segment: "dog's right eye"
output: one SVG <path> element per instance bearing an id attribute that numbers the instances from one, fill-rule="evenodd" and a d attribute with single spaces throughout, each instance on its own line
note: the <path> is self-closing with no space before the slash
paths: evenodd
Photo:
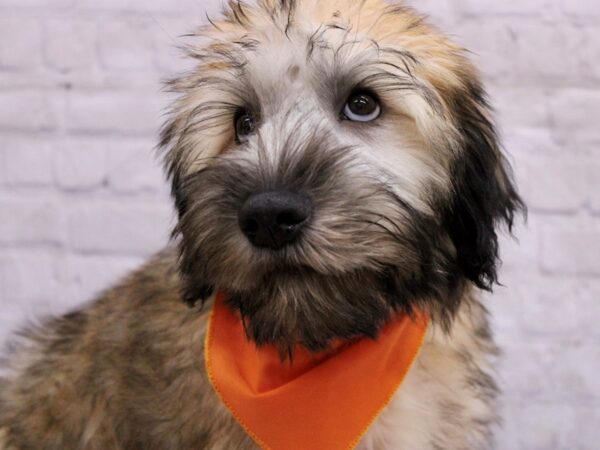
<path id="1" fill-rule="evenodd" d="M 256 128 L 256 119 L 252 114 L 244 110 L 242 110 L 237 113 L 235 117 L 235 121 L 236 139 L 241 142 L 243 139 L 254 132 Z"/>
<path id="2" fill-rule="evenodd" d="M 358 122 L 369 122 L 378 118 L 381 112 L 381 107 L 376 97 L 372 94 L 368 92 L 363 92 L 359 91 L 352 94 L 347 101 L 342 114 L 344 118 L 351 121 Z"/>

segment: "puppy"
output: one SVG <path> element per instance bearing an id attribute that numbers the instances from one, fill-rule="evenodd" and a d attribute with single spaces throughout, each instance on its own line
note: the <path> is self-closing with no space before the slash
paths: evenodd
<path id="1" fill-rule="evenodd" d="M 162 132 L 161 145 L 178 215 L 173 244 L 88 306 L 25 333 L 25 340 L 9 358 L 8 373 L 0 382 L 0 449 L 251 449 L 260 445 L 232 414 L 212 388 L 204 363 L 205 335 L 216 292 L 225 297 L 225 307 L 242 322 L 248 341 L 259 348 L 275 348 L 283 363 L 293 363 L 298 347 L 316 356 L 342 342 L 377 341 L 385 327 L 399 316 L 427 315 L 430 324 L 417 357 L 401 384 L 356 445 L 359 449 L 452 450 L 490 448 L 498 393 L 490 368 L 495 349 L 479 291 L 490 290 L 497 279 L 499 226 L 510 226 L 522 205 L 501 151 L 479 75 L 460 49 L 408 7 L 379 0 L 258 0 L 251 4 L 231 1 L 222 17 L 196 32 L 202 43 L 185 49 L 197 68 L 168 84 L 179 95 Z M 296 441 L 293 448 L 313 448 Z"/>

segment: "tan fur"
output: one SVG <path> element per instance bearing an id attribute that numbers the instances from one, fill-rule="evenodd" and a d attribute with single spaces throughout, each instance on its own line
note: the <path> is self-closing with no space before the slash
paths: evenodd
<path id="1" fill-rule="evenodd" d="M 29 331 L 29 337 L 35 343 L 19 353 L 13 363 L 18 366 L 13 375 L 17 380 L 0 393 L 0 423 L 9 449 L 11 444 L 20 449 L 84 449 L 88 450 L 127 449 L 195 449 L 204 448 L 225 449 L 250 447 L 250 441 L 221 405 L 208 383 L 203 364 L 203 342 L 209 305 L 203 310 L 190 311 L 179 299 L 179 278 L 176 271 L 176 257 L 173 251 L 167 251 L 81 312 L 52 321 L 40 329 Z"/>
<path id="2" fill-rule="evenodd" d="M 487 336 L 488 323 L 485 311 L 477 299 L 468 296 L 449 334 L 444 333 L 439 327 L 432 326 L 417 360 L 391 403 L 372 427 L 359 446 L 360 450 L 395 449 L 439 450 L 443 449 L 464 450 L 488 448 L 492 441 L 492 426 L 498 420 L 494 398 L 496 389 L 492 376 L 492 364 L 496 349 Z"/>

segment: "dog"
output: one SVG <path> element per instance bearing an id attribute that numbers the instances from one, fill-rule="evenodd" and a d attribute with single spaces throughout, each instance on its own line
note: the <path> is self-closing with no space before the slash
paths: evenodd
<path id="1" fill-rule="evenodd" d="M 424 343 L 402 384 L 355 446 L 360 449 L 461 450 L 491 448 L 497 415 L 497 387 L 493 375 L 494 345 L 481 295 L 497 282 L 499 227 L 510 227 L 523 206 L 499 143 L 481 79 L 464 52 L 408 6 L 376 0 L 257 0 L 252 3 L 230 1 L 222 16 L 194 33 L 200 43 L 184 48 L 196 68 L 167 84 L 178 96 L 162 131 L 160 143 L 178 217 L 170 246 L 86 307 L 23 333 L 25 337 L 10 355 L 0 386 L 0 449 L 128 449 L 252 449 L 260 445 L 234 417 L 212 387 L 204 364 L 205 336 L 217 293 L 223 293 L 228 311 L 242 319 L 247 339 L 259 348 L 273 347 L 283 361 L 293 362 L 298 346 L 315 355 L 340 342 L 377 341 L 384 327 L 399 315 L 413 317 L 417 310 L 429 318 Z"/>

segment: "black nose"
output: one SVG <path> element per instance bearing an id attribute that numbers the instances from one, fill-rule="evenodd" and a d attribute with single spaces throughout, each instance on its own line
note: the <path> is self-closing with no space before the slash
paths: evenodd
<path id="1" fill-rule="evenodd" d="M 288 191 L 271 191 L 253 195 L 247 199 L 239 212 L 239 225 L 241 229 L 253 245 L 264 248 L 279 249 L 292 242 L 297 238 L 301 230 L 308 221 L 312 212 L 312 203 L 306 195 L 293 193 Z"/>

